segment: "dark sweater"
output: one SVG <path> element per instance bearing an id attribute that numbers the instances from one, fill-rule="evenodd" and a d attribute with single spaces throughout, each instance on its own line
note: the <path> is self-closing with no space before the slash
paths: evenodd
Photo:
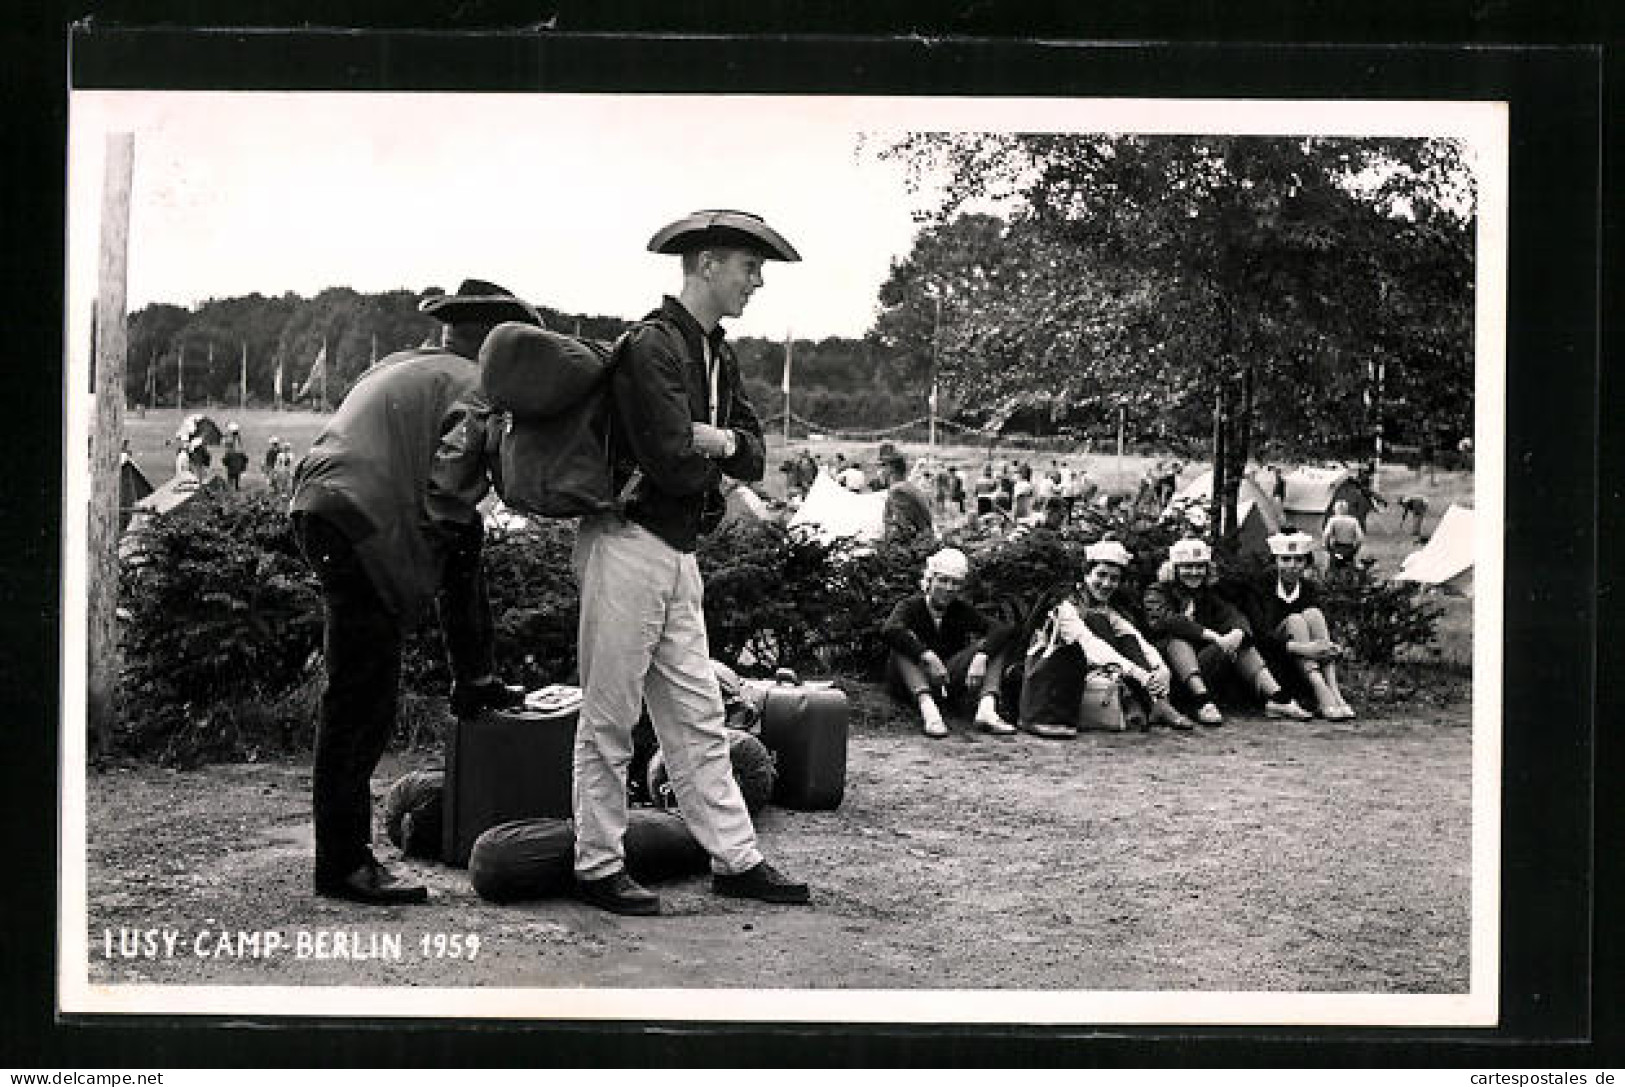
<path id="1" fill-rule="evenodd" d="M 928 649 L 933 651 L 945 662 L 955 654 L 972 645 L 988 634 L 992 625 L 971 605 L 957 598 L 951 601 L 945 610 L 940 626 L 933 621 L 923 593 L 908 597 L 897 604 L 883 625 L 880 636 L 887 645 L 908 659 L 918 661 Z M 998 646 L 984 647 L 984 651 L 995 652 Z"/>

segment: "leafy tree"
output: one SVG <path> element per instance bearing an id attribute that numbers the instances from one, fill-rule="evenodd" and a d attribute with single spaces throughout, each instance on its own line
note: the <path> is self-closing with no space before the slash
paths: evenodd
<path id="1" fill-rule="evenodd" d="M 1234 525 L 1235 487 L 1261 427 L 1272 444 L 1301 452 L 1356 453 L 1383 418 L 1363 406 L 1378 363 L 1410 409 L 1447 413 L 1444 425 L 1462 428 L 1471 417 L 1472 180 L 1456 144 L 1430 140 L 921 133 L 899 140 L 886 153 L 946 180 L 914 251 L 882 289 L 878 332 L 919 351 L 926 299 L 945 308 L 937 347 L 944 381 L 983 403 L 1092 402 L 1118 407 L 1144 425 L 1173 423 L 1184 434 L 1198 433 L 1203 414 L 1213 421 L 1224 525 Z M 990 202 L 1004 218 L 966 209 Z"/>

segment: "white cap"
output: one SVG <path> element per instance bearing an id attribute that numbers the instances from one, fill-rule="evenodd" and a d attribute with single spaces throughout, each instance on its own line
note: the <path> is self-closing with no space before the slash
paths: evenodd
<path id="1" fill-rule="evenodd" d="M 1176 565 L 1190 563 L 1209 563 L 1211 559 L 1211 552 L 1207 542 L 1196 538 L 1187 538 L 1176 541 L 1169 549 L 1169 560 Z"/>
<path id="2" fill-rule="evenodd" d="M 1118 540 L 1103 540 L 1085 548 L 1085 559 L 1090 565 L 1103 562 L 1126 568 L 1132 560 L 1132 554 Z"/>
<path id="3" fill-rule="evenodd" d="M 962 580 L 969 576 L 969 561 L 963 552 L 955 548 L 943 548 L 926 559 L 925 571 L 927 575 L 940 575 L 958 578 Z"/>
<path id="4" fill-rule="evenodd" d="M 1308 556 L 1312 554 L 1314 546 L 1313 538 L 1303 531 L 1295 531 L 1291 533 L 1278 533 L 1268 537 L 1267 543 L 1273 556 L 1289 556 L 1293 555 Z"/>

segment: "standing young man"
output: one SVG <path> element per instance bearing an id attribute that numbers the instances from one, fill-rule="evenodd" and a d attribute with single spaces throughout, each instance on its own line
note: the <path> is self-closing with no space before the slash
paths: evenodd
<path id="1" fill-rule="evenodd" d="M 732 774 L 721 698 L 710 657 L 704 621 L 702 583 L 694 552 L 700 535 L 719 523 L 724 507 L 719 485 L 723 474 L 751 483 L 764 477 L 765 445 L 719 320 L 739 316 L 762 281 L 764 260 L 799 261 L 796 251 L 757 216 L 733 211 L 703 211 L 673 222 L 654 234 L 648 250 L 681 256 L 682 289 L 645 317 L 621 345 L 613 375 L 615 480 L 625 511 L 583 518 L 572 558 L 581 596 L 578 656 L 583 695 L 574 754 L 575 869 L 580 897 L 613 913 L 642 915 L 659 913 L 660 899 L 627 875 L 622 840 L 627 824 L 626 773 L 632 752 L 632 729 L 646 703 L 685 822 L 711 858 L 715 893 L 789 904 L 809 901 L 807 885 L 787 878 L 762 859 L 748 813 Z"/>
<path id="2" fill-rule="evenodd" d="M 461 715 L 517 703 L 523 694 L 492 676 L 492 630 L 480 562 L 483 528 L 476 516 L 458 528 L 431 528 L 427 490 L 441 436 L 462 423 L 452 408 L 476 386 L 478 350 L 492 327 L 505 320 L 542 324 L 535 310 L 503 289 L 483 281 L 465 280 L 456 295 L 431 295 L 419 308 L 447 325 L 444 347 L 407 350 L 382 359 L 356 382 L 297 468 L 291 503 L 293 529 L 299 548 L 318 576 L 324 602 L 324 658 L 326 681 L 319 706 L 312 783 L 315 836 L 315 888 L 318 894 L 366 903 L 422 902 L 427 888 L 401 880 L 373 857 L 370 779 L 395 726 L 404 636 L 431 600 L 437 601 L 453 674 L 452 709 Z"/>

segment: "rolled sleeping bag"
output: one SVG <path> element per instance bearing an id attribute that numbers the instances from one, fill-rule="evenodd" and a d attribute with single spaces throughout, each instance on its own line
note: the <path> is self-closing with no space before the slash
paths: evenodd
<path id="1" fill-rule="evenodd" d="M 573 888 L 574 826 L 571 820 L 542 818 L 507 822 L 488 829 L 475 840 L 468 863 L 471 884 L 482 898 L 499 904 L 565 895 Z M 628 825 L 623 841 L 627 871 L 640 882 L 655 882 L 680 876 L 704 873 L 709 867 L 709 856 L 677 814 L 646 808 L 633 808 L 628 811 Z"/>
<path id="2" fill-rule="evenodd" d="M 506 822 L 489 828 L 474 840 L 468 863 L 468 871 L 473 888 L 482 898 L 499 903 L 551 897 L 567 892 L 573 884 L 574 828 L 572 819 L 539 818 Z"/>
<path id="3" fill-rule="evenodd" d="M 609 344 L 575 337 L 521 322 L 505 322 L 494 327 L 482 344 L 479 354 L 481 387 L 494 409 L 512 413 L 515 417 L 539 419 L 555 416 L 578 407 L 587 394 L 606 377 L 611 349 Z"/>
<path id="4" fill-rule="evenodd" d="M 386 793 L 383 803 L 384 820 L 387 838 L 408 856 L 439 860 L 442 852 L 443 803 L 445 775 L 443 771 L 411 771 L 397 779 Z"/>
<path id="5" fill-rule="evenodd" d="M 776 763 L 773 755 L 760 739 L 743 731 L 730 729 L 726 732 L 733 775 L 750 814 L 754 817 L 771 799 L 777 780 Z M 648 792 L 653 803 L 662 808 L 676 810 L 677 802 L 669 781 L 669 775 L 662 752 L 657 750 L 649 760 L 647 772 Z"/>

